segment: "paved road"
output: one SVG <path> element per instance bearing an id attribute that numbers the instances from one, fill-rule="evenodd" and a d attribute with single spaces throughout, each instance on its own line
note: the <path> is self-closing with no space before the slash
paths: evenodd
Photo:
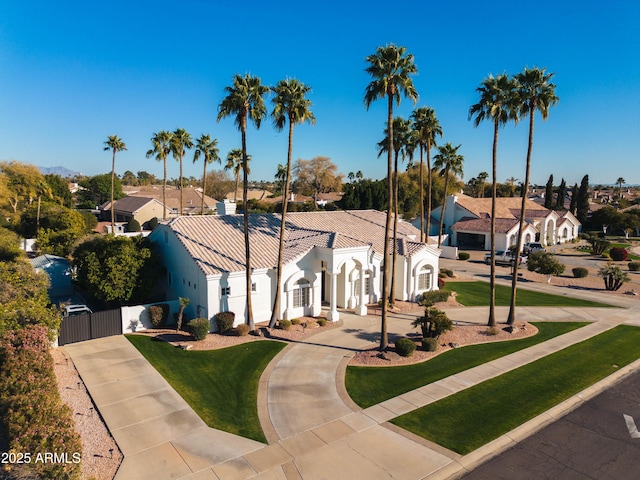
<path id="1" fill-rule="evenodd" d="M 615 480 L 637 480 L 640 476 L 640 438 L 632 438 L 622 414 L 631 415 L 640 426 L 640 371 L 629 376 L 621 382 L 589 401 L 576 410 L 523 441 L 510 450 L 481 466 L 463 478 L 467 480 L 539 480 L 543 479 L 566 480 L 608 479 Z"/>

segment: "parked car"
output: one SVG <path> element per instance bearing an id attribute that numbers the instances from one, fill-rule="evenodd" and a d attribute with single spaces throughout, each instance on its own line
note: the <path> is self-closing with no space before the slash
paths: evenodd
<path id="1" fill-rule="evenodd" d="M 545 252 L 546 250 L 542 244 L 537 242 L 533 242 L 529 243 L 525 243 L 523 247 L 523 253 L 526 255 L 533 253 L 537 251 L 541 251 Z"/>
<path id="2" fill-rule="evenodd" d="M 80 315 L 93 313 L 91 309 L 85 305 L 69 305 L 64 308 L 63 315 L 66 317 Z"/>
<path id="3" fill-rule="evenodd" d="M 511 250 L 497 250 L 495 260 L 497 264 L 513 264 L 515 256 Z M 490 264 L 491 260 L 491 253 L 486 253 L 484 259 L 485 263 Z M 522 255 L 520 256 L 519 265 L 527 262 L 526 256 Z"/>

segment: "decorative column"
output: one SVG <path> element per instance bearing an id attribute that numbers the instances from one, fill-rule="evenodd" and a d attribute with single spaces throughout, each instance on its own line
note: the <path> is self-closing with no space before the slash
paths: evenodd
<path id="1" fill-rule="evenodd" d="M 338 273 L 331 273 L 331 283 L 330 306 L 330 310 L 328 313 L 328 321 L 335 322 L 339 320 L 339 313 L 337 310 L 337 287 Z"/>
<path id="2" fill-rule="evenodd" d="M 359 280 L 360 278 L 359 284 L 358 301 L 358 305 L 355 311 L 356 315 L 362 316 L 366 316 L 368 312 L 367 313 L 367 308 L 365 298 L 365 283 L 367 280 L 365 276 L 365 269 L 361 266 L 359 270 Z"/>

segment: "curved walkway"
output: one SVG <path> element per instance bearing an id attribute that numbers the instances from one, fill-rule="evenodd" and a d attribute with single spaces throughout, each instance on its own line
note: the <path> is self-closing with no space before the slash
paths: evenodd
<path id="1" fill-rule="evenodd" d="M 123 452 L 125 460 L 117 475 L 117 480 L 155 478 L 226 479 L 254 478 L 265 479 L 439 479 L 452 478 L 496 454 L 577 406 L 638 366 L 636 362 L 515 430 L 463 457 L 387 423 L 390 419 L 525 364 L 622 323 L 640 325 L 639 300 L 622 298 L 617 303 L 630 309 L 547 308 L 519 307 L 518 320 L 591 320 L 592 324 L 543 343 L 452 376 L 363 410 L 353 404 L 344 391 L 343 375 L 348 361 L 356 349 L 377 345 L 380 318 L 342 314 L 344 325 L 287 347 L 272 363 L 262 377 L 259 398 L 260 417 L 269 442 L 268 446 L 206 427 L 162 379 L 123 337 L 115 337 L 66 346 L 107 424 Z M 447 313 L 457 322 L 485 323 L 487 307 L 453 309 Z M 397 315 L 389 320 L 389 337 L 406 334 L 415 315 Z M 507 308 L 497 308 L 498 321 L 506 320 Z"/>

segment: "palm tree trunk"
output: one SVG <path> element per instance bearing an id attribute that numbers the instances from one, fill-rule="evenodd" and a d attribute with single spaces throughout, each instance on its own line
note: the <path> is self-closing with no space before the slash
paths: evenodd
<path id="1" fill-rule="evenodd" d="M 166 154 L 163 160 L 164 167 L 163 188 L 162 193 L 163 197 L 163 220 L 166 220 L 166 193 L 167 175 Z"/>
<path id="2" fill-rule="evenodd" d="M 203 158 L 204 163 L 203 180 L 201 206 L 201 215 L 204 215 L 204 199 L 206 188 L 206 170 L 207 162 L 206 155 L 204 159 Z"/>
<path id="3" fill-rule="evenodd" d="M 492 200 L 490 226 L 490 250 L 491 254 L 490 271 L 490 303 L 488 325 L 490 328 L 496 325 L 495 313 L 495 287 L 496 283 L 495 260 L 495 216 L 496 202 L 497 180 L 497 155 L 499 124 L 497 118 L 494 124 L 494 135 L 492 155 Z"/>
<path id="4" fill-rule="evenodd" d="M 242 124 L 241 128 L 242 132 L 243 171 L 243 211 L 244 231 L 246 274 L 246 297 L 247 323 L 252 333 L 255 329 L 252 310 L 251 267 L 249 233 L 249 224 L 247 204 L 248 198 L 248 167 L 246 143 L 246 114 L 242 119 Z"/>
<path id="5" fill-rule="evenodd" d="M 523 239 L 523 232 L 525 220 L 527 192 L 530 179 L 530 167 L 533 143 L 534 125 L 534 117 L 535 111 L 532 106 L 529 111 L 530 116 L 529 135 L 526 162 L 525 180 L 522 189 L 522 201 L 520 213 L 518 236 L 515 252 L 515 259 L 513 267 L 512 286 L 510 301 L 510 307 L 507 322 L 508 325 L 514 325 L 516 318 L 516 308 L 518 271 L 520 251 Z"/>
<path id="6" fill-rule="evenodd" d="M 427 138 L 427 189 L 427 212 L 425 235 L 426 233 L 426 243 L 430 242 L 429 241 L 430 229 L 430 215 L 432 203 L 432 191 L 432 182 L 431 161 L 430 152 L 431 148 L 430 137 L 430 131 Z"/>
<path id="7" fill-rule="evenodd" d="M 419 176 L 420 190 L 420 225 L 421 237 L 420 241 L 423 242 L 425 241 L 424 226 L 424 176 L 423 153 L 423 146 L 420 142 L 420 172 Z"/>
<path id="8" fill-rule="evenodd" d="M 448 181 L 449 173 L 448 168 L 445 170 L 444 191 L 444 196 L 439 225 L 438 248 L 440 248 L 441 244 L 441 238 L 443 234 L 444 220 L 446 205 L 447 197 Z"/>
<path id="9" fill-rule="evenodd" d="M 392 212 L 391 207 L 393 194 L 392 189 L 392 177 L 393 171 L 392 167 L 393 143 L 393 91 L 387 91 L 388 107 L 387 125 L 389 136 L 389 140 L 387 162 L 387 191 L 388 199 L 387 212 L 385 224 L 385 231 L 383 261 L 383 273 L 381 299 L 382 302 L 380 350 L 384 351 L 388 346 L 387 315 L 388 301 L 388 296 L 389 264 L 388 260 L 389 248 L 389 239 L 391 227 L 391 216 Z"/>
<path id="10" fill-rule="evenodd" d="M 111 205 L 111 233 L 115 235 L 115 221 L 114 210 L 115 212 L 114 205 L 114 190 L 115 168 L 115 164 L 116 150 L 114 147 L 113 152 L 112 162 L 111 183 L 111 199 L 110 197 Z"/>
<path id="11" fill-rule="evenodd" d="M 180 157 L 180 216 L 184 215 L 183 214 L 183 156 L 181 152 Z M 182 151 L 182 146 L 181 149 Z"/>
<path id="12" fill-rule="evenodd" d="M 395 280 L 396 272 L 397 250 L 397 229 L 398 207 L 398 150 L 395 153 L 394 165 L 393 182 L 394 197 L 393 206 L 394 211 L 393 234 L 392 256 L 391 279 L 391 283 L 389 295 L 389 303 L 392 307 L 395 303 Z"/>
<path id="13" fill-rule="evenodd" d="M 237 203 L 237 193 L 239 181 L 240 169 L 238 169 L 235 176 L 236 176 L 235 188 L 234 193 L 234 203 Z"/>
<path id="14" fill-rule="evenodd" d="M 280 309 L 282 274 L 286 219 L 286 214 L 288 206 L 288 202 L 290 175 L 292 155 L 293 127 L 293 123 L 289 117 L 289 135 L 288 144 L 287 167 L 285 182 L 283 188 L 283 193 L 280 234 L 277 269 L 276 288 L 274 302 L 269 327 L 274 328 Z"/>

